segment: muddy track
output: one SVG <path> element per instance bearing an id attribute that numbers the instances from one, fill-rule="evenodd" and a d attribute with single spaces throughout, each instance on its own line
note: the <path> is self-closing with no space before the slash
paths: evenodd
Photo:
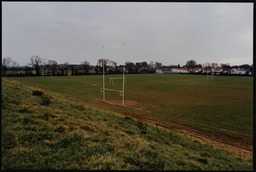
<path id="1" fill-rule="evenodd" d="M 130 109 L 119 108 L 114 110 L 118 111 L 117 112 L 129 117 L 131 117 L 138 120 L 142 122 L 146 122 L 157 126 L 160 126 L 167 129 L 171 131 L 173 130 L 179 132 L 190 135 L 195 137 L 204 138 L 217 142 L 228 145 L 247 151 L 252 151 L 253 147 L 252 138 L 250 139 L 234 132 L 229 132 L 224 130 L 222 131 L 221 129 L 217 130 L 211 130 L 200 126 L 197 128 L 184 125 L 182 122 L 174 120 L 167 123 L 155 118 L 149 117 L 144 116 L 129 112 Z M 82 102 L 86 102 L 91 101 L 82 98 L 72 97 L 72 99 L 80 100 Z M 95 101 L 96 105 L 102 106 L 102 102 L 99 102 Z"/>
<path id="2" fill-rule="evenodd" d="M 189 135 L 201 138 L 206 138 L 210 140 L 222 143 L 227 145 L 234 146 L 234 147 L 248 151 L 252 151 L 253 149 L 252 139 L 248 139 L 227 133 L 224 131 L 222 132 L 218 131 L 214 131 L 206 129 L 201 129 L 200 127 L 200 130 L 185 126 L 175 121 L 169 123 L 165 123 L 157 120 L 146 117 L 139 116 L 125 112 L 124 114 L 131 117 L 136 118 L 142 121 L 148 122 L 155 125 L 160 126 L 167 129 L 177 131 L 182 133 L 189 134 Z"/>

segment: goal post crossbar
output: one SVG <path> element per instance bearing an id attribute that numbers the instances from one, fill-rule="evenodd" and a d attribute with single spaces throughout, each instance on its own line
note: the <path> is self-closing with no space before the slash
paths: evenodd
<path id="1" fill-rule="evenodd" d="M 112 78 L 108 78 L 111 79 L 123 79 L 123 77 L 110 77 Z"/>
<path id="2" fill-rule="evenodd" d="M 104 92 L 104 90 L 107 91 L 119 92 L 121 97 L 122 95 L 123 97 L 123 91 L 122 90 L 118 90 L 105 88 L 106 89 L 101 88 L 101 92 Z"/>
<path id="3" fill-rule="evenodd" d="M 101 92 L 103 92 L 103 90 L 111 91 L 122 92 L 124 92 L 122 90 L 118 90 L 106 88 L 101 88 Z"/>
<path id="4" fill-rule="evenodd" d="M 122 77 L 111 77 L 113 78 L 109 78 L 109 83 L 112 84 L 113 84 L 113 80 L 116 79 L 118 79 L 123 80 L 124 78 L 126 85 L 127 83 L 127 79 Z"/>

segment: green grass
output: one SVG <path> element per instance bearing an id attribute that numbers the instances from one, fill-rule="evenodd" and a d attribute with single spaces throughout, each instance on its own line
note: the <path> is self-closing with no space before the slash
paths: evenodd
<path id="1" fill-rule="evenodd" d="M 147 116 L 156 117 L 160 120 L 166 122 L 172 122 L 175 120 L 185 124 L 189 123 L 189 125 L 196 128 L 199 123 L 213 129 L 220 128 L 240 133 L 245 137 L 252 139 L 252 134 L 253 98 L 253 77 L 229 76 L 215 76 L 214 79 L 206 79 L 206 76 L 198 75 L 162 74 L 143 74 L 141 75 L 126 75 L 128 83 L 125 86 L 125 99 L 138 102 L 138 104 L 128 108 L 134 113 Z M 102 76 L 64 76 L 60 77 L 33 77 L 7 78 L 9 79 L 16 80 L 26 84 L 35 86 L 59 93 L 87 99 L 101 101 L 103 96 L 100 90 L 102 87 Z M 106 88 L 122 89 L 122 80 L 114 80 L 114 85 L 110 85 L 108 78 L 113 77 L 119 77 L 122 75 L 106 75 Z M 118 93 L 106 92 L 106 99 L 121 99 Z M 107 108 L 114 110 L 116 108 L 112 106 Z"/>
<path id="2" fill-rule="evenodd" d="M 147 124 L 138 122 L 130 118 L 118 116 L 113 114 L 90 107 L 80 103 L 71 101 L 45 91 L 41 95 L 39 90 L 29 88 L 16 83 L 3 80 L 2 91 L 2 169 L 7 170 L 34 170 L 38 169 L 43 170 L 110 170 L 215 170 L 252 170 L 252 160 L 247 160 L 223 150 L 199 142 L 175 133 L 171 133 L 161 130 L 161 134 L 157 133 L 156 128 Z M 42 96 L 51 96 L 49 104 L 42 104 L 43 101 Z"/>

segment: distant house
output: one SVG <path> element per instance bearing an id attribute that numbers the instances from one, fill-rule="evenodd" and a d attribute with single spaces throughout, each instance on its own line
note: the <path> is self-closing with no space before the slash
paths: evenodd
<path id="1" fill-rule="evenodd" d="M 220 68 L 213 68 L 212 70 L 213 74 L 217 75 L 221 75 L 220 74 L 222 71 L 222 69 Z"/>
<path id="2" fill-rule="evenodd" d="M 241 69 L 237 68 L 239 69 L 234 68 L 227 70 L 223 71 L 224 74 L 239 75 L 245 75 L 249 74 L 250 76 L 250 71 L 245 69 Z"/>
<path id="3" fill-rule="evenodd" d="M 249 70 L 238 69 L 237 72 L 239 75 L 244 75 L 249 74 Z"/>
<path id="4" fill-rule="evenodd" d="M 194 73 L 198 73 L 202 71 L 202 68 L 194 68 L 193 71 Z"/>
<path id="5" fill-rule="evenodd" d="M 193 69 L 183 68 L 173 68 L 171 71 L 171 73 L 189 73 L 193 71 Z"/>
<path id="6" fill-rule="evenodd" d="M 207 73 L 210 74 L 211 73 L 211 69 L 206 69 L 205 67 L 202 71 L 202 73 L 206 73 L 205 74 Z"/>
<path id="7" fill-rule="evenodd" d="M 174 73 L 182 73 L 182 68 L 172 68 L 171 72 Z"/>
<path id="8" fill-rule="evenodd" d="M 160 69 L 158 69 L 157 68 L 156 73 L 158 73 L 162 74 L 164 72 Z"/>
<path id="9" fill-rule="evenodd" d="M 190 73 L 190 70 L 186 68 L 183 68 L 182 73 Z"/>

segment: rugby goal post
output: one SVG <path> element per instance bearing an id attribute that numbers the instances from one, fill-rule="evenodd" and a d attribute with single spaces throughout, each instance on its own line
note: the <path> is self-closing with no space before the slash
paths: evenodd
<path id="1" fill-rule="evenodd" d="M 210 65 L 210 63 L 206 63 L 207 70 L 206 68 L 207 76 L 207 80 L 209 76 L 208 73 L 208 68 Z M 213 80 L 213 73 L 211 68 L 211 74 Z"/>
<path id="2" fill-rule="evenodd" d="M 123 66 L 123 77 L 115 77 L 111 78 L 111 79 L 113 83 L 113 79 L 123 79 L 122 85 L 123 83 L 122 90 L 111 89 L 109 88 L 105 88 L 105 76 L 104 72 L 105 74 L 104 65 L 104 59 L 102 60 L 103 70 L 103 89 L 102 87 L 101 91 L 103 94 L 103 101 L 106 102 L 106 101 L 105 91 L 108 91 L 119 92 L 121 97 L 122 97 L 122 106 L 124 106 L 124 95 L 125 97 L 124 90 L 124 86 L 126 78 L 125 77 L 125 66 Z M 127 81 L 126 82 L 127 84 Z"/>

